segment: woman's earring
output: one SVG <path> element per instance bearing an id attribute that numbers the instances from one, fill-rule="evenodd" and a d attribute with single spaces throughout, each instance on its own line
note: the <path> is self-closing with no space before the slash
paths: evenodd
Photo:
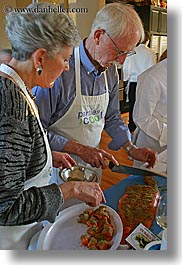
<path id="1" fill-rule="evenodd" d="M 39 76 L 41 75 L 42 71 L 42 67 L 43 66 L 39 65 L 36 70 Z"/>

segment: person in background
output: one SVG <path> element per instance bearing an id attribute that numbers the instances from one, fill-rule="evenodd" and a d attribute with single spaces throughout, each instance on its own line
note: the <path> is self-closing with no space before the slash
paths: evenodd
<path id="1" fill-rule="evenodd" d="M 137 86 L 136 101 L 134 107 L 133 114 L 133 118 L 137 128 L 134 134 L 134 142 L 140 147 L 148 146 L 157 152 L 159 161 L 163 162 L 163 166 L 158 170 L 165 172 L 167 171 L 167 107 L 167 49 L 161 57 L 159 62 L 143 73 L 139 76 Z M 135 160 L 134 165 L 138 167 L 142 166 L 142 164 Z M 157 168 L 157 162 L 156 164 L 156 170 Z"/>
<path id="2" fill-rule="evenodd" d="M 150 48 L 148 46 L 150 39 L 150 33 L 147 31 L 145 31 L 145 35 L 144 39 L 141 44 L 138 45 L 135 49 L 136 53 L 134 56 L 126 58 L 126 59 L 123 65 L 123 71 L 124 81 L 128 81 L 127 88 L 126 88 L 128 96 L 129 104 L 129 122 L 128 126 L 131 133 L 132 134 L 133 134 L 136 128 L 136 126 L 133 120 L 133 109 L 136 97 L 136 93 L 137 79 L 140 74 L 149 68 L 156 63 L 156 56 L 154 51 Z"/>
<path id="3" fill-rule="evenodd" d="M 108 167 L 107 160 L 111 160 L 104 150 L 99 149 L 99 145 L 103 128 L 112 139 L 108 147 L 113 150 L 120 150 L 122 147 L 134 158 L 144 162 L 148 162 L 149 167 L 153 167 L 156 158 L 154 152 L 147 148 L 138 148 L 132 144 L 130 132 L 121 117 L 119 105 L 119 79 L 116 64 L 123 64 L 126 58 L 135 54 L 135 46 L 144 37 L 144 32 L 141 20 L 133 8 L 125 4 L 115 3 L 106 5 L 98 11 L 92 25 L 90 35 L 81 42 L 80 46 L 74 49 L 74 54 L 69 61 L 70 67 L 69 71 L 63 73 L 55 82 L 53 89 L 41 89 L 41 87 L 34 87 L 33 92 L 36 96 L 36 103 L 39 109 L 41 120 L 44 126 L 48 131 L 49 140 L 52 150 L 67 152 L 73 156 L 77 163 L 84 164 L 90 164 L 95 170 Z"/>
<path id="4" fill-rule="evenodd" d="M 7 48 L 0 50 L 0 65 L 3 63 L 9 63 L 12 57 L 12 50 L 8 48 Z"/>
<path id="5" fill-rule="evenodd" d="M 0 191 L 0 249 L 27 249 L 31 239 L 38 231 L 42 229 L 42 221 L 46 220 L 53 223 L 58 214 L 62 205 L 70 198 L 74 198 L 79 199 L 92 206 L 98 206 L 101 201 L 106 202 L 102 191 L 98 183 L 78 182 L 71 181 L 61 185 L 49 184 L 52 163 L 57 166 L 62 165 L 66 159 L 70 164 L 75 164 L 74 160 L 69 156 L 55 151 L 51 153 L 47 138 L 39 118 L 38 112 L 31 93 L 33 87 L 37 85 L 44 87 L 52 87 L 56 79 L 64 71 L 69 69 L 69 59 L 73 51 L 73 46 L 79 43 L 79 34 L 72 20 L 65 13 L 50 13 L 45 11 L 36 13 L 34 12 L 9 13 L 6 18 L 6 31 L 10 42 L 12 46 L 12 58 L 9 64 L 0 64 Z M 45 9 L 49 10 L 50 4 L 41 3 L 39 4 L 33 4 L 27 7 L 35 9 Z"/>

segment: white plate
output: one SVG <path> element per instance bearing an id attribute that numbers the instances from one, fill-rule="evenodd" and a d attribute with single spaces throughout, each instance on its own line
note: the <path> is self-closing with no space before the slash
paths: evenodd
<path id="1" fill-rule="evenodd" d="M 86 209 L 91 208 L 83 202 L 83 204 L 75 205 L 67 208 L 60 212 L 60 214 L 54 223 L 50 227 L 46 228 L 46 234 L 43 228 L 42 234 L 44 234 L 39 242 L 38 247 L 39 250 L 86 250 L 87 248 L 80 245 L 80 235 L 85 234 L 88 228 L 85 224 L 78 223 L 78 219 L 80 214 Z M 118 249 L 117 248 L 120 244 L 123 232 L 123 226 L 120 218 L 118 214 L 110 207 L 106 206 L 106 208 L 109 213 L 111 217 L 111 221 L 114 228 L 113 243 L 110 250 Z M 95 209 L 99 207 L 95 207 Z"/>
<path id="2" fill-rule="evenodd" d="M 39 236 L 37 244 L 37 250 L 42 250 L 44 240 L 46 235 L 48 231 L 52 225 L 51 223 L 47 223 L 47 226 L 46 224 Z"/>
<path id="3" fill-rule="evenodd" d="M 38 239 L 40 235 L 41 231 L 40 231 L 36 233 L 32 238 L 28 247 L 28 250 L 34 251 L 32 250 L 37 250 L 37 245 Z"/>

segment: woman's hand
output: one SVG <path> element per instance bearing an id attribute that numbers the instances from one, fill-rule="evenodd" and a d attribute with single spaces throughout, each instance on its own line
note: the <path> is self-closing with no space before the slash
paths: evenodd
<path id="1" fill-rule="evenodd" d="M 103 193 L 98 183 L 94 182 L 90 182 L 72 181 L 68 181 L 70 182 L 66 182 L 60 185 L 59 186 L 62 192 L 64 200 L 66 200 L 70 198 L 75 198 L 80 200 L 93 207 L 98 206 L 101 202 L 106 203 L 106 201 Z"/>
<path id="2" fill-rule="evenodd" d="M 63 152 L 52 151 L 53 166 L 57 168 L 63 169 L 64 168 L 71 168 L 73 166 L 77 165 L 76 161 L 68 154 Z"/>

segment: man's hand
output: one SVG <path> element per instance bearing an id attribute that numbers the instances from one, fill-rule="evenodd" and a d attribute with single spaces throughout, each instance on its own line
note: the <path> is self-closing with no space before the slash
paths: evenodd
<path id="1" fill-rule="evenodd" d="M 87 163 L 94 167 L 100 168 L 101 167 L 104 169 L 108 167 L 108 161 L 112 161 L 115 165 L 119 165 L 118 161 L 115 159 L 113 155 L 107 152 L 102 149 L 96 148 L 89 146 L 84 145 L 77 142 L 72 141 L 68 141 L 68 142 L 65 146 L 64 151 L 70 153 L 76 154 L 78 156 Z"/>
<path id="2" fill-rule="evenodd" d="M 153 167 L 156 161 L 157 157 L 157 153 L 148 148 L 133 148 L 129 151 L 129 155 L 136 160 L 142 161 L 143 162 L 147 162 L 148 164 L 147 168 L 148 167 L 149 168 Z"/>

